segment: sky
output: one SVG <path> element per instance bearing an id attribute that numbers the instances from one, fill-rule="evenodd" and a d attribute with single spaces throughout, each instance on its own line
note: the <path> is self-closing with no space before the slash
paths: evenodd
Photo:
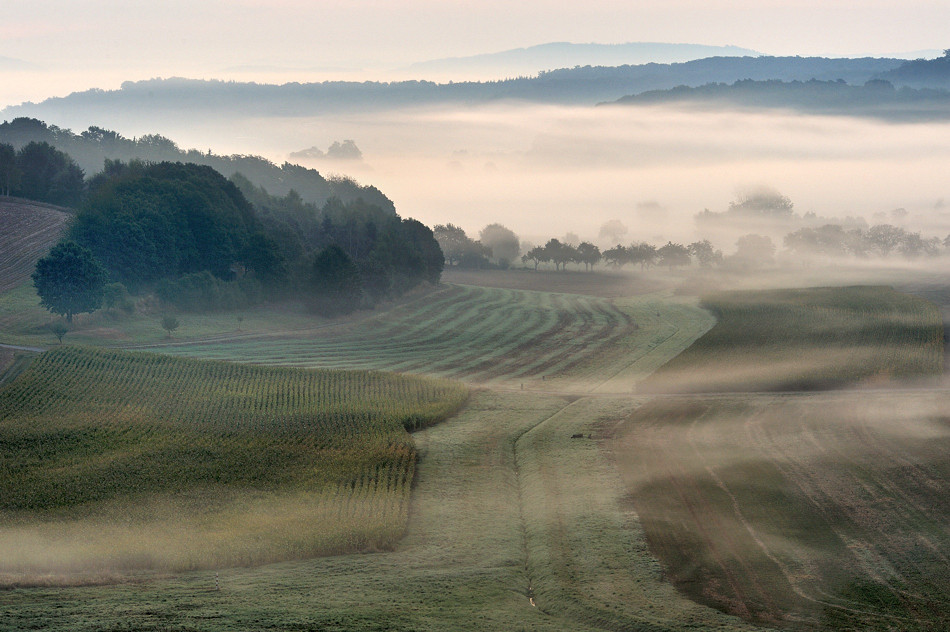
<path id="1" fill-rule="evenodd" d="M 36 0 L 5 3 L 0 31 L 0 57 L 25 62 L 29 67 L 11 70 L 16 64 L 0 63 L 0 103 L 7 105 L 92 88 L 115 89 L 125 80 L 172 76 L 249 79 L 268 81 L 387 78 L 387 73 L 419 61 L 494 52 L 556 41 L 583 43 L 665 42 L 739 46 L 777 55 L 879 56 L 945 48 L 950 5 L 946 0 L 847 0 L 678 0 L 656 1 L 600 0 L 593 2 L 477 0 L 151 0 Z"/>

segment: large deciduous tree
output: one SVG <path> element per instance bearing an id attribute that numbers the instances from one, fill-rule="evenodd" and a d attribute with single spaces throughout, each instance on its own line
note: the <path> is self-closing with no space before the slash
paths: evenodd
<path id="1" fill-rule="evenodd" d="M 488 225 L 479 232 L 479 239 L 480 243 L 491 251 L 491 256 L 498 263 L 506 266 L 517 259 L 520 254 L 520 242 L 518 236 L 508 228 L 498 223 Z"/>
<path id="2" fill-rule="evenodd" d="M 80 246 L 74 242 L 62 242 L 53 248 L 49 255 L 39 260 L 32 278 L 43 307 L 54 313 L 66 316 L 67 322 L 71 323 L 74 314 L 94 311 L 101 306 L 107 277 L 105 271 L 89 250 Z"/>

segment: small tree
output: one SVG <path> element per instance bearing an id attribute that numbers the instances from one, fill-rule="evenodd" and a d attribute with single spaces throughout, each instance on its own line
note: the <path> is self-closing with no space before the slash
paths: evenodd
<path id="1" fill-rule="evenodd" d="M 94 311 L 101 306 L 106 278 L 106 272 L 94 257 L 90 251 L 73 242 L 62 242 L 51 250 L 49 255 L 39 260 L 32 276 L 33 283 L 41 300 L 40 304 L 51 312 L 65 316 L 70 325 L 74 314 Z"/>
<path id="2" fill-rule="evenodd" d="M 61 321 L 57 321 L 50 324 L 49 328 L 53 334 L 58 338 L 59 344 L 62 344 L 63 338 L 69 330 L 67 324 Z"/>
<path id="3" fill-rule="evenodd" d="M 171 339 L 172 332 L 178 328 L 180 324 L 179 320 L 175 316 L 171 315 L 163 315 L 161 319 L 161 326 L 167 333 L 167 337 Z"/>

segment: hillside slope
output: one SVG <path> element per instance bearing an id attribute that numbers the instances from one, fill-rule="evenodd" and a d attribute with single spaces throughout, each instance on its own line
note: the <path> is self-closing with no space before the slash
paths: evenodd
<path id="1" fill-rule="evenodd" d="M 16 198 L 0 197 L 0 279 L 0 292 L 4 292 L 28 280 L 35 267 L 36 263 L 60 238 L 70 217 L 67 209 L 37 202 Z"/>

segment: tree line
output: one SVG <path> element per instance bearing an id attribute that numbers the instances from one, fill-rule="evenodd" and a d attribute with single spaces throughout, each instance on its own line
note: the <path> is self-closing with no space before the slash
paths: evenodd
<path id="1" fill-rule="evenodd" d="M 655 267 L 676 268 L 697 264 L 702 267 L 724 266 L 735 269 L 746 269 L 774 264 L 778 248 L 770 236 L 752 233 L 738 237 L 733 254 L 726 255 L 707 238 L 684 244 L 671 241 L 659 246 L 643 241 L 602 249 L 590 241 L 581 241 L 575 234 L 568 234 L 563 239 L 551 238 L 542 246 L 520 245 L 516 233 L 498 224 L 490 224 L 481 231 L 478 239 L 469 238 L 463 229 L 452 224 L 434 226 L 434 234 L 445 254 L 446 265 L 464 268 L 506 268 L 519 259 L 523 266 L 532 266 L 536 271 L 543 264 L 553 264 L 556 270 L 565 270 L 570 263 L 589 271 L 600 263 L 618 270 L 628 265 L 637 266 L 642 270 Z M 925 238 L 921 234 L 890 224 L 879 224 L 866 229 L 836 224 L 827 224 L 816 228 L 806 227 L 787 233 L 782 241 L 786 253 L 798 257 L 847 257 L 862 258 L 899 256 L 910 259 L 950 254 L 950 235 L 943 239 L 936 237 Z M 617 219 L 602 225 L 600 237 L 620 238 L 628 231 Z M 791 206 L 788 202 L 781 213 L 791 214 Z"/>

